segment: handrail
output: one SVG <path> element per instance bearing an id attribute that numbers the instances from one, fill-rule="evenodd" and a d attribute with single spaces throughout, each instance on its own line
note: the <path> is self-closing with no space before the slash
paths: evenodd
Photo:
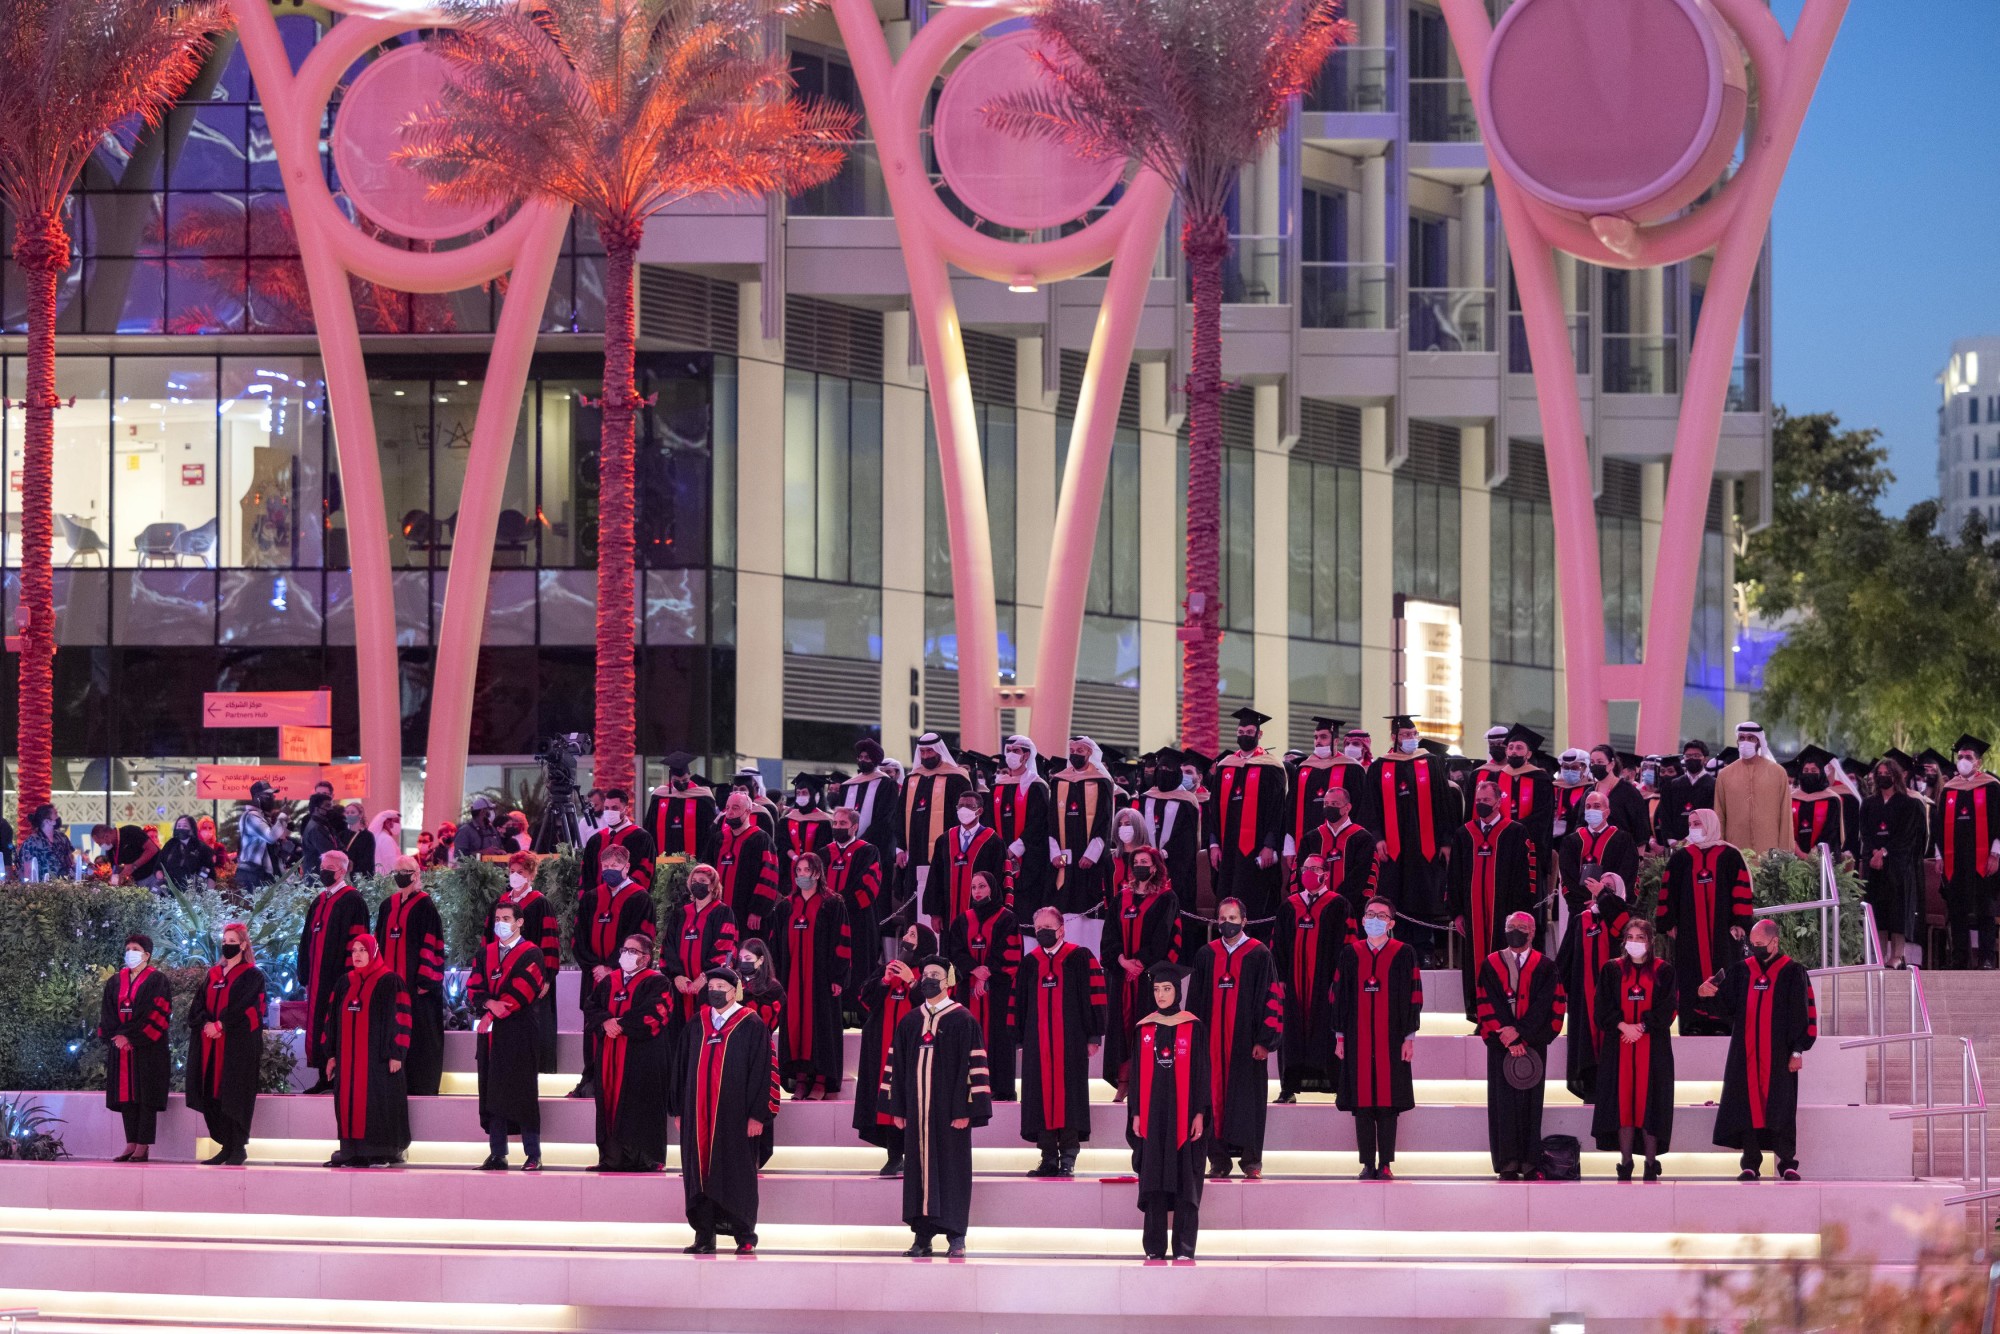
<path id="1" fill-rule="evenodd" d="M 1968 1193 L 1962 1202 L 1979 1204 L 1982 1235 L 1990 1227 L 1988 1201 L 2000 1192 L 1991 1192 L 1986 1138 L 1989 1110 L 1972 1038 L 1963 1035 L 1913 1031 L 1904 1033 L 1847 1039 L 1840 1042 L 1840 1050 L 1906 1045 L 1910 1048 L 1911 1094 L 1914 1104 L 1889 1114 L 1892 1121 L 1915 1120 L 1930 1122 L 1951 1116 L 1960 1118 L 1960 1180 L 1969 1186 L 1976 1180 L 1979 1190 Z M 1961 1102 L 1940 1106 L 1935 1099 L 1934 1047 L 1941 1040 L 1961 1044 Z M 1919 969 L 1911 969 L 1912 1009 L 1923 1017 L 1926 1030 L 1930 1024 Z M 1923 1104 L 1916 1106 L 1916 1046 L 1921 1043 L 1924 1049 L 1925 1085 Z M 1926 1175 L 1936 1175 L 1935 1130 L 1926 1128 Z M 1974 1153 L 1972 1138 L 1976 1124 L 1978 1137 L 1977 1172 L 1973 1171 Z M 1886 1058 L 1877 1061 L 1878 1077 L 1886 1081 Z"/>

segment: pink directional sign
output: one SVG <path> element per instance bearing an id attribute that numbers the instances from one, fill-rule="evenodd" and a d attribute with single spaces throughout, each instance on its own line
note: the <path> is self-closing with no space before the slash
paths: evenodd
<path id="1" fill-rule="evenodd" d="M 212 728 L 305 727 L 321 728 L 330 726 L 330 691 L 236 693 L 206 692 L 203 699 L 204 726 Z"/>
<path id="2" fill-rule="evenodd" d="M 501 210 L 491 205 L 447 206 L 429 199 L 424 178 L 391 159 L 401 144 L 401 127 L 412 115 L 435 98 L 448 76 L 443 61 L 422 42 L 404 45 L 378 59 L 353 81 L 340 105 L 331 136 L 331 147 L 341 190 L 370 220 L 401 236 L 421 240 L 441 240 L 467 235 L 487 223 Z"/>
<path id="3" fill-rule="evenodd" d="M 1048 77 L 1033 57 L 1039 41 L 1032 31 L 1022 30 L 986 40 L 968 55 L 946 81 L 937 103 L 933 124 L 934 144 L 940 168 L 953 193 L 979 216 L 1008 227 L 1030 230 L 1054 227 L 1080 217 L 1103 200 L 1124 173 L 1123 161 L 1091 161 L 1053 143 L 1026 140 L 993 131 L 985 122 L 983 109 L 1009 94 L 1040 84 Z"/>

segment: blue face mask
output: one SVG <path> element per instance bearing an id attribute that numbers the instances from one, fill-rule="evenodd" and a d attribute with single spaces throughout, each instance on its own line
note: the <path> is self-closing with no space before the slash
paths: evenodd
<path id="1" fill-rule="evenodd" d="M 1584 813 L 1585 823 L 1593 830 L 1601 827 L 1605 822 L 1607 812 L 1597 809 L 1587 809 Z"/>
<path id="2" fill-rule="evenodd" d="M 1386 936 L 1389 932 L 1391 924 L 1388 920 L 1377 917 L 1363 917 L 1363 928 L 1367 936 L 1372 939 Z"/>

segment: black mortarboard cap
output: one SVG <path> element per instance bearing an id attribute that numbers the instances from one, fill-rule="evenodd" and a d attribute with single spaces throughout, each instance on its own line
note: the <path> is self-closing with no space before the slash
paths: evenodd
<path id="1" fill-rule="evenodd" d="M 1181 764 L 1188 761 L 1182 752 L 1170 747 L 1164 747 L 1152 753 L 1151 759 L 1155 766 L 1167 768 L 1177 771 Z"/>
<path id="2" fill-rule="evenodd" d="M 1344 721 L 1322 716 L 1314 715 L 1311 720 L 1316 730 L 1327 730 L 1333 732 L 1339 732 L 1344 725 Z"/>
<path id="3" fill-rule="evenodd" d="M 1882 758 L 1892 760 L 1908 774 L 1915 766 L 1915 759 L 1898 747 L 1890 747 L 1883 752 Z"/>
<path id="4" fill-rule="evenodd" d="M 794 775 L 791 784 L 792 790 L 805 789 L 817 794 L 823 791 L 827 781 L 825 773 L 815 772 L 801 772 Z"/>
<path id="5" fill-rule="evenodd" d="M 1962 734 L 1954 744 L 1954 753 L 1970 750 L 1977 756 L 1983 756 L 1989 748 L 1989 743 L 1984 740 L 1968 734 Z"/>
<path id="6" fill-rule="evenodd" d="M 827 771 L 823 776 L 824 781 L 830 785 L 837 785 L 844 784 L 849 779 L 850 775 L 844 771 L 836 769 Z"/>
<path id="7" fill-rule="evenodd" d="M 1636 752 L 1618 751 L 1618 758 L 1621 765 L 1628 770 L 1638 767 L 1641 762 L 1641 758 Z"/>
<path id="8" fill-rule="evenodd" d="M 1190 748 L 1184 748 L 1179 751 L 1179 761 L 1180 765 L 1193 766 L 1205 773 L 1214 762 L 1212 758 L 1197 750 Z"/>
<path id="9" fill-rule="evenodd" d="M 666 755 L 663 762 L 670 773 L 675 774 L 685 774 L 697 757 L 684 750 L 678 750 Z"/>
<path id="10" fill-rule="evenodd" d="M 1430 754 L 1443 758 L 1450 758 L 1450 749 L 1445 743 L 1429 738 L 1421 738 L 1419 742 L 1420 749 Z"/>
<path id="11" fill-rule="evenodd" d="M 1832 753 L 1817 745 L 1809 744 L 1797 751 L 1794 760 L 1798 765 L 1813 764 L 1823 769 L 1836 758 Z"/>
<path id="12" fill-rule="evenodd" d="M 1190 969 L 1180 964 L 1169 961 L 1162 961 L 1151 968 L 1148 974 L 1149 982 L 1157 984 L 1163 982 L 1178 985 L 1190 975 Z"/>
<path id="13" fill-rule="evenodd" d="M 1393 730 L 1399 730 L 1416 727 L 1416 722 L 1412 716 L 1405 714 L 1388 715 L 1387 720 Z"/>
<path id="14" fill-rule="evenodd" d="M 1271 721 L 1271 717 L 1253 708 L 1246 706 L 1233 711 L 1232 715 L 1239 724 L 1253 726 L 1261 728 Z"/>
<path id="15" fill-rule="evenodd" d="M 1933 748 L 1927 747 L 1917 755 L 1918 762 L 1924 764 L 1935 764 L 1941 768 L 1948 766 L 1948 759 Z"/>
<path id="16" fill-rule="evenodd" d="M 1123 751 L 1115 747 L 1100 746 L 1101 759 L 1107 769 L 1127 764 L 1127 758 Z"/>
<path id="17" fill-rule="evenodd" d="M 936 965 L 948 975 L 952 972 L 952 966 L 951 961 L 940 953 L 931 953 L 921 959 L 916 965 L 916 970 L 920 975 L 924 969 Z"/>
<path id="18" fill-rule="evenodd" d="M 1524 724 L 1516 723 L 1507 734 L 1506 739 L 1509 743 L 1520 742 L 1526 744 L 1531 754 L 1542 750 L 1547 740 L 1539 733 Z"/>
<path id="19" fill-rule="evenodd" d="M 1721 750 L 1715 757 L 1723 766 L 1733 763 L 1740 758 L 1740 753 L 1737 747 L 1729 746 Z"/>

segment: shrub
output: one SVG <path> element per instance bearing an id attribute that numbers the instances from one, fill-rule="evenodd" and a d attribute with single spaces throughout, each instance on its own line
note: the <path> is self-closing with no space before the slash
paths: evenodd
<path id="1" fill-rule="evenodd" d="M 8 883 L 4 888 L 9 911 L 9 931 L 0 934 L 0 1089 L 72 1090 L 91 1087 L 101 1080 L 102 1052 L 94 1036 L 103 985 L 113 970 L 127 935 L 151 927 L 154 899 L 145 889 L 51 880 L 33 884 Z"/>
<path id="2" fill-rule="evenodd" d="M 51 1114 L 40 1101 L 21 1095 L 0 1099 L 0 1160 L 51 1161 L 68 1156 L 61 1133 L 56 1128 L 65 1124 L 64 1120 Z"/>
<path id="3" fill-rule="evenodd" d="M 1802 856 L 1781 849 L 1760 855 L 1746 854 L 1751 866 L 1754 902 L 1758 907 L 1816 901 L 1822 896 L 1819 856 Z M 1840 962 L 1861 962 L 1863 919 L 1861 882 L 1850 861 L 1836 860 L 1834 877 L 1841 906 L 1840 933 Z M 1810 967 L 1819 967 L 1821 926 L 1818 912 L 1797 912 L 1777 916 L 1782 951 Z"/>

